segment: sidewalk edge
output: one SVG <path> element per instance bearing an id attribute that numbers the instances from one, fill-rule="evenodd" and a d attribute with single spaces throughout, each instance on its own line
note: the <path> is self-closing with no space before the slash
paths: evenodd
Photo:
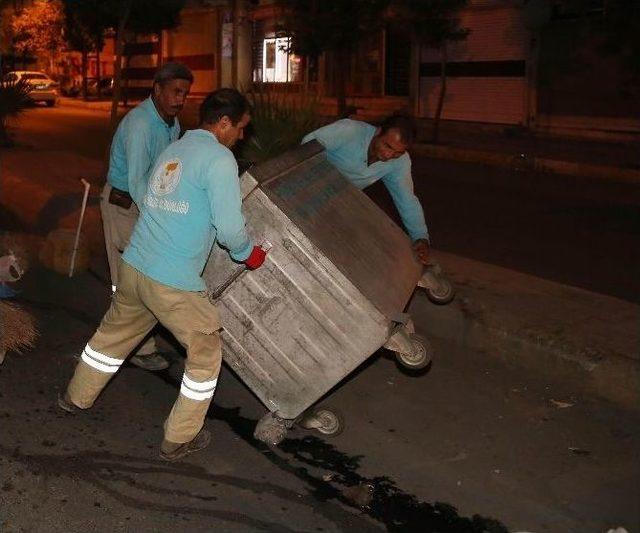
<path id="1" fill-rule="evenodd" d="M 455 147 L 417 143 L 412 147 L 412 153 L 416 155 L 464 162 L 477 163 L 520 170 L 533 170 L 543 172 L 549 172 L 567 175 L 627 183 L 640 183 L 640 170 L 633 169 L 560 160 L 536 157 L 526 157 L 521 154 L 513 154 Z"/>
<path id="2" fill-rule="evenodd" d="M 640 408 L 640 362 L 620 354 L 610 353 L 605 354 L 592 352 L 586 347 L 580 348 L 553 344 L 542 339 L 531 338 L 516 331 L 496 328 L 485 324 L 471 313 L 465 311 L 465 305 L 458 300 L 447 306 L 437 306 L 432 304 L 424 297 L 418 299 L 414 297 L 416 306 L 429 324 L 428 334 L 451 341 L 459 345 L 486 353 L 491 356 L 500 358 L 510 364 L 554 380 L 579 379 L 586 390 L 625 408 L 636 410 Z"/>

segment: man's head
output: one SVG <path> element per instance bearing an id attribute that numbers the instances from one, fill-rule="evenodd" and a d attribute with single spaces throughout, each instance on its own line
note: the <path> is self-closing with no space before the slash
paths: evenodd
<path id="1" fill-rule="evenodd" d="M 171 62 L 165 64 L 156 72 L 153 82 L 153 98 L 157 109 L 160 115 L 165 119 L 171 119 L 175 117 L 183 107 L 193 81 L 193 75 L 188 67 L 180 63 Z"/>
<path id="2" fill-rule="evenodd" d="M 204 100 L 200 108 L 200 127 L 212 132 L 220 143 L 230 148 L 244 136 L 244 129 L 250 121 L 248 100 L 237 89 L 223 88 L 210 93 Z"/>
<path id="3" fill-rule="evenodd" d="M 414 141 L 416 133 L 415 125 L 412 119 L 408 117 L 400 115 L 394 115 L 384 120 L 371 143 L 371 151 L 375 160 L 386 161 L 400 157 L 404 154 Z"/>

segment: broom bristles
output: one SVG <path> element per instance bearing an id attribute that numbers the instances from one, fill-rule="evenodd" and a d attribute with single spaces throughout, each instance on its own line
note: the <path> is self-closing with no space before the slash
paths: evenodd
<path id="1" fill-rule="evenodd" d="M 24 350 L 33 348 L 38 335 L 34 317 L 28 312 L 16 305 L 8 302 L 0 301 L 0 355 L 8 351 L 12 351 L 20 353 Z"/>

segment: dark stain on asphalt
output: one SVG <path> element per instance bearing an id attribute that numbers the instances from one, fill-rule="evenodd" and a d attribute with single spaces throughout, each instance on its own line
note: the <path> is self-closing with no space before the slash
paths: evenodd
<path id="1" fill-rule="evenodd" d="M 70 317 L 94 328 L 100 321 L 100 317 L 96 317 L 75 308 L 57 303 L 46 302 L 23 298 L 19 299 L 21 303 L 26 304 L 30 307 L 47 311 L 55 310 L 64 312 Z"/>
<path id="2" fill-rule="evenodd" d="M 471 518 L 461 517 L 453 505 L 438 502 L 432 505 L 422 501 L 398 488 L 394 481 L 387 477 L 365 478 L 357 472 L 362 456 L 349 456 L 316 436 L 305 436 L 301 438 L 288 438 L 280 444 L 278 450 L 272 449 L 253 438 L 253 430 L 257 421 L 241 416 L 238 409 L 226 409 L 216 405 L 210 413 L 213 418 L 223 420 L 241 437 L 263 453 L 273 464 L 294 475 L 308 484 L 314 497 L 321 502 L 336 500 L 348 506 L 360 508 L 362 512 L 385 525 L 388 531 L 414 531 L 448 533 L 506 533 L 508 529 L 498 521 L 476 515 Z M 372 486 L 373 494 L 367 506 L 360 506 L 358 500 L 351 497 L 348 488 Z M 307 467 L 334 474 L 329 482 L 318 476 L 314 476 Z M 279 450 L 290 456 L 298 463 L 306 466 L 300 467 L 278 453 Z"/>
<path id="3" fill-rule="evenodd" d="M 240 408 L 226 408 L 215 404 L 207 416 L 225 422 L 233 432 L 258 451 L 276 467 L 303 481 L 309 489 L 309 495 L 305 496 L 270 483 L 253 481 L 235 477 L 213 475 L 203 468 L 184 463 L 170 465 L 156 460 L 118 455 L 107 452 L 75 451 L 68 455 L 25 454 L 15 447 L 11 457 L 24 463 L 29 469 L 41 471 L 45 476 L 73 476 L 95 486 L 122 504 L 144 510 L 206 516 L 270 531 L 294 531 L 284 526 L 256 519 L 236 512 L 178 504 L 174 506 L 155 502 L 145 498 L 144 493 L 178 497 L 205 502 L 217 501 L 217 497 L 142 482 L 132 477 L 141 474 L 163 474 L 196 480 L 216 481 L 220 484 L 248 490 L 257 494 L 267 492 L 283 499 L 306 505 L 336 524 L 360 531 L 376 529 L 369 521 L 346 510 L 343 506 L 352 507 L 383 525 L 390 531 L 413 531 L 447 533 L 508 533 L 506 527 L 496 520 L 475 515 L 470 518 L 460 516 L 454 506 L 440 502 L 429 504 L 400 489 L 391 478 L 384 476 L 368 478 L 357 473 L 363 456 L 349 456 L 318 437 L 308 435 L 301 438 L 288 438 L 275 449 L 253 438 L 253 432 L 257 421 L 240 415 Z M 36 308 L 62 310 L 71 317 L 93 326 L 98 320 L 81 311 L 51 303 L 24 301 Z M 173 387 L 180 388 L 179 380 L 165 371 L 154 374 Z M 123 485 L 136 489 L 136 495 L 124 494 L 117 489 Z M 361 492 L 364 487 L 368 493 L 366 498 L 353 497 Z M 49 447 L 56 444 L 43 441 L 41 445 Z M 315 472 L 332 473 L 328 478 Z"/>
<path id="4" fill-rule="evenodd" d="M 172 476 L 190 481 L 201 481 L 208 482 L 215 479 L 220 485 L 235 487 L 258 494 L 266 492 L 287 500 L 295 500 L 305 504 L 305 498 L 290 490 L 265 482 L 257 482 L 227 475 L 213 475 L 204 468 L 186 463 L 168 464 L 162 461 L 104 452 L 83 451 L 73 455 L 62 455 L 23 453 L 17 448 L 12 450 L 0 445 L 0 453 L 4 455 L 10 454 L 13 459 L 20 462 L 31 470 L 36 470 L 46 478 L 57 477 L 61 474 L 79 481 L 92 485 L 123 505 L 146 511 L 177 513 L 181 515 L 197 515 L 247 526 L 254 529 L 278 532 L 292 532 L 296 530 L 282 525 L 258 519 L 236 512 L 220 509 L 213 509 L 184 503 L 184 499 L 208 502 L 215 501 L 214 497 L 177 489 L 170 489 L 163 485 L 141 482 L 133 477 L 146 474 Z M 163 497 L 183 498 L 173 505 L 151 501 L 149 495 L 159 495 Z M 356 524 L 357 530 L 367 531 L 365 524 Z M 122 490 L 123 485 L 133 488 L 134 490 Z M 347 518 L 342 515 L 343 523 Z"/>
<path id="5" fill-rule="evenodd" d="M 311 496 L 321 502 L 337 501 L 347 506 L 358 508 L 365 514 L 385 525 L 388 531 L 420 531 L 424 533 L 508 533 L 508 529 L 495 519 L 475 515 L 470 518 L 460 516 L 454 506 L 441 502 L 429 504 L 398 488 L 394 481 L 386 476 L 369 478 L 361 476 L 357 471 L 363 456 L 349 456 L 318 437 L 308 435 L 301 438 L 287 438 L 275 449 L 253 438 L 253 432 L 257 421 L 240 415 L 240 408 L 226 408 L 216 404 L 208 413 L 209 418 L 224 421 L 240 437 L 263 454 L 272 464 L 305 482 L 309 487 Z M 361 506 L 358 501 L 350 497 L 351 488 L 372 486 L 372 493 L 367 505 Z M 166 370 L 154 374 L 176 388 L 181 385 Z M 330 482 L 311 472 L 310 468 L 333 473 Z M 291 457 L 293 461 L 284 456 L 280 452 Z"/>

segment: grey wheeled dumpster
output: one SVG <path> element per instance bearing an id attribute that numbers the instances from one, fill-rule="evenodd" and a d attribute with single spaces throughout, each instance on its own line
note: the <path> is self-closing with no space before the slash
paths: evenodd
<path id="1" fill-rule="evenodd" d="M 326 159 L 322 146 L 314 141 L 249 170 L 241 176 L 243 207 L 249 230 L 257 243 L 267 243 L 271 247 L 264 265 L 255 271 L 244 271 L 244 266 L 234 263 L 221 247 L 215 246 L 203 273 L 210 295 L 221 313 L 224 359 L 271 412 L 258 425 L 256 437 L 276 444 L 283 438 L 287 428 L 320 398 L 382 346 L 387 346 L 401 356 L 404 363 L 419 369 L 431 359 L 428 343 L 414 334 L 411 322 L 403 312 L 422 274 L 422 267 L 414 258 L 408 236 L 363 193 L 348 182 Z M 330 434 L 338 429 L 339 420 L 328 410 L 303 419 L 302 425 Z"/>

